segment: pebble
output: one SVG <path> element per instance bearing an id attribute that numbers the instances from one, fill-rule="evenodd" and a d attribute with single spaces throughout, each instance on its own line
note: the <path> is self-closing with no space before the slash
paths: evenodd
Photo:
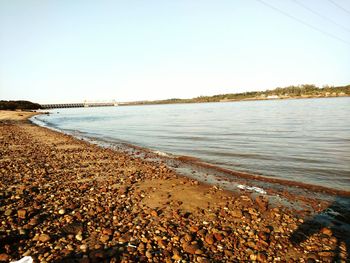
<path id="1" fill-rule="evenodd" d="M 25 209 L 21 209 L 17 211 L 17 214 L 19 218 L 24 219 L 26 218 L 27 212 Z"/>
<path id="2" fill-rule="evenodd" d="M 11 209 L 7 209 L 4 214 L 6 215 L 4 216 L 10 216 L 13 212 L 13 210 Z"/>
<path id="3" fill-rule="evenodd" d="M 203 252 L 200 248 L 198 244 L 195 244 L 185 243 L 183 246 L 184 251 L 191 254 L 202 254 Z"/>
<path id="4" fill-rule="evenodd" d="M 65 214 L 65 209 L 61 209 L 57 212 L 61 215 Z"/>
<path id="5" fill-rule="evenodd" d="M 177 260 L 175 261 L 179 261 L 182 260 L 182 256 L 178 254 L 174 254 L 172 257 L 172 259 Z"/>
<path id="6" fill-rule="evenodd" d="M 106 243 L 110 238 L 110 236 L 106 235 L 101 235 L 100 240 L 102 243 Z"/>
<path id="7" fill-rule="evenodd" d="M 255 198 L 255 200 L 260 210 L 260 211 L 265 212 L 268 208 L 268 202 L 267 198 L 262 196 L 259 196 Z"/>
<path id="8" fill-rule="evenodd" d="M 9 255 L 5 253 L 1 253 L 3 254 L 0 254 L 0 261 L 6 262 L 9 261 Z"/>
<path id="9" fill-rule="evenodd" d="M 231 213 L 233 217 L 238 218 L 242 218 L 243 215 L 241 210 L 240 209 L 236 209 L 231 212 Z"/>
<path id="10" fill-rule="evenodd" d="M 81 246 L 79 247 L 82 251 L 86 251 L 87 249 L 87 245 L 85 244 L 81 244 L 83 245 L 79 245 Z"/>
<path id="11" fill-rule="evenodd" d="M 243 190 L 238 193 L 228 193 L 218 187 L 210 187 L 192 180 L 182 177 L 156 161 L 151 164 L 137 156 L 126 155 L 75 140 L 70 137 L 30 126 L 38 131 L 39 136 L 34 133 L 26 137 L 26 128 L 16 132 L 16 126 L 5 126 L 0 124 L 0 138 L 4 137 L 12 139 L 0 140 L 0 151 L 4 159 L 4 166 L 9 176 L 0 178 L 0 197 L 1 201 L 0 222 L 0 232 L 4 244 L 0 249 L 0 258 L 21 258 L 25 253 L 42 262 L 131 262 L 136 260 L 144 262 L 169 262 L 173 261 L 194 262 L 270 262 L 285 259 L 285 255 L 289 256 L 287 262 L 305 262 L 311 259 L 315 259 L 320 262 L 326 262 L 335 257 L 334 252 L 342 237 L 339 232 L 333 231 L 335 226 L 320 229 L 311 235 L 305 230 L 306 240 L 291 242 L 290 238 L 299 229 L 307 224 L 311 227 L 314 225 L 299 217 L 312 218 L 314 213 L 306 211 L 298 212 L 298 217 L 286 207 L 276 205 L 264 195 L 257 196 Z M 70 142 L 51 145 L 51 136 L 56 136 Z M 321 211 L 327 207 L 323 202 L 308 203 Z M 347 247 L 343 244 L 340 248 L 341 256 L 346 258 Z M 49 144 L 44 146 L 35 141 L 47 137 Z M 15 151 L 1 142 L 8 140 L 15 146 Z"/>
<path id="12" fill-rule="evenodd" d="M 79 234 L 76 234 L 75 238 L 77 239 L 75 240 L 82 241 L 83 240 L 82 233 L 77 233 Z"/>
<path id="13" fill-rule="evenodd" d="M 205 242 L 209 244 L 210 245 L 214 243 L 215 242 L 214 237 L 214 235 L 210 234 L 209 234 L 205 236 Z"/>
<path id="14" fill-rule="evenodd" d="M 39 241 L 44 242 L 46 242 L 50 240 L 51 239 L 49 235 L 47 234 L 41 234 L 39 237 Z"/>
<path id="15" fill-rule="evenodd" d="M 263 253 L 259 252 L 257 256 L 257 260 L 260 262 L 266 262 L 267 260 L 267 256 Z"/>
<path id="16" fill-rule="evenodd" d="M 154 217 L 158 217 L 158 212 L 156 210 L 152 210 L 150 214 Z"/>
<path id="17" fill-rule="evenodd" d="M 218 233 L 214 233 L 214 236 L 216 240 L 220 241 L 224 238 L 222 234 Z"/>
<path id="18" fill-rule="evenodd" d="M 325 227 L 320 230 L 321 233 L 330 237 L 331 237 L 333 233 L 332 233 L 331 229 Z"/>

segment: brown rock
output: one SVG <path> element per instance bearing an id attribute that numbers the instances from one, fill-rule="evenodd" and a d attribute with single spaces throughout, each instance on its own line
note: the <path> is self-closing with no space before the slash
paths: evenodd
<path id="1" fill-rule="evenodd" d="M 144 243 L 140 242 L 140 244 L 139 244 L 137 249 L 139 252 L 143 252 L 145 250 L 145 246 Z"/>
<path id="2" fill-rule="evenodd" d="M 91 253 L 89 254 L 90 258 L 94 259 L 94 262 L 102 262 L 98 259 L 102 259 L 106 257 L 106 253 L 104 251 L 100 250 L 96 250 L 96 251 L 89 252 Z"/>
<path id="3" fill-rule="evenodd" d="M 79 263 L 90 263 L 90 259 L 87 257 L 83 257 L 85 258 L 81 258 L 79 261 Z"/>
<path id="4" fill-rule="evenodd" d="M 152 254 L 151 251 L 147 250 L 145 254 L 147 258 L 151 259 L 152 258 Z"/>
<path id="5" fill-rule="evenodd" d="M 328 228 L 325 227 L 321 229 L 320 232 L 325 235 L 330 236 L 332 236 L 332 231 Z"/>
<path id="6" fill-rule="evenodd" d="M 83 225 L 81 223 L 75 222 L 70 224 L 69 224 L 63 227 L 62 230 L 64 232 L 68 234 L 75 234 L 75 235 L 79 233 L 79 232 L 83 232 Z"/>
<path id="7" fill-rule="evenodd" d="M 166 248 L 167 244 L 167 242 L 165 240 L 161 239 L 159 241 L 158 239 L 158 243 L 157 241 L 159 247 L 163 248 L 164 250 Z"/>
<path id="8" fill-rule="evenodd" d="M 182 256 L 178 254 L 174 254 L 172 257 L 172 259 L 177 260 L 175 261 L 179 261 L 182 260 Z"/>
<path id="9" fill-rule="evenodd" d="M 29 222 L 29 225 L 34 226 L 38 224 L 38 220 L 36 218 L 32 218 Z"/>
<path id="10" fill-rule="evenodd" d="M 10 216 L 12 214 L 13 210 L 11 209 L 7 209 L 4 214 L 6 215 L 4 216 Z"/>
<path id="11" fill-rule="evenodd" d="M 129 241 L 130 239 L 130 235 L 126 234 L 124 235 L 118 238 L 120 239 L 117 241 L 124 243 Z"/>
<path id="12" fill-rule="evenodd" d="M 209 244 L 210 245 L 211 245 L 215 242 L 214 237 L 212 234 L 209 234 L 205 236 L 205 242 Z"/>
<path id="13" fill-rule="evenodd" d="M 314 263 L 317 261 L 313 258 L 308 258 L 306 261 L 306 263 Z"/>
<path id="14" fill-rule="evenodd" d="M 256 244 L 254 242 L 250 241 L 249 241 L 245 243 L 245 245 L 253 249 L 257 249 Z"/>
<path id="15" fill-rule="evenodd" d="M 26 187 L 23 185 L 19 186 L 18 187 L 16 190 L 16 193 L 20 195 L 24 194 L 24 191 Z"/>
<path id="16" fill-rule="evenodd" d="M 198 244 L 193 244 L 185 243 L 183 246 L 184 251 L 191 254 L 200 254 L 204 253 L 200 250 L 200 248 Z"/>
<path id="17" fill-rule="evenodd" d="M 86 213 L 90 216 L 95 216 L 96 212 L 95 214 L 95 210 L 91 209 Z"/>
<path id="18" fill-rule="evenodd" d="M 188 241 L 192 241 L 192 235 L 191 235 L 188 233 L 186 233 L 184 237 L 185 240 Z"/>
<path id="19" fill-rule="evenodd" d="M 9 261 L 9 255 L 5 253 L 1 253 L 3 254 L 0 254 L 0 261 L 1 261 L 5 262 L 3 261 Z"/>
<path id="20" fill-rule="evenodd" d="M 101 206 L 97 206 L 96 209 L 97 212 L 100 213 L 104 211 L 104 208 Z"/>
<path id="21" fill-rule="evenodd" d="M 156 210 L 152 210 L 150 214 L 154 217 L 158 217 L 158 212 Z"/>
<path id="22" fill-rule="evenodd" d="M 82 216 L 80 212 L 76 212 L 74 215 L 78 220 L 82 220 L 83 217 Z"/>
<path id="23" fill-rule="evenodd" d="M 267 241 L 269 238 L 270 234 L 266 232 L 262 231 L 261 231 L 259 232 L 258 233 L 258 237 L 264 241 Z"/>
<path id="24" fill-rule="evenodd" d="M 242 218 L 243 215 L 241 210 L 240 209 L 236 209 L 232 211 L 232 216 L 238 218 Z"/>
<path id="25" fill-rule="evenodd" d="M 103 234 L 108 235 L 113 235 L 113 230 L 109 228 L 105 229 L 102 231 Z"/>
<path id="26" fill-rule="evenodd" d="M 123 195 L 126 194 L 127 194 L 128 190 L 128 187 L 122 187 L 118 190 L 119 194 Z"/>
<path id="27" fill-rule="evenodd" d="M 198 226 L 191 226 L 190 229 L 191 232 L 198 232 L 199 228 Z"/>
<path id="28" fill-rule="evenodd" d="M 103 243 L 105 243 L 109 241 L 110 237 L 109 235 L 101 235 L 100 239 L 99 240 Z"/>
<path id="29" fill-rule="evenodd" d="M 259 252 L 257 256 L 257 260 L 261 262 L 266 262 L 267 261 L 267 257 L 265 253 L 263 253 Z"/>
<path id="30" fill-rule="evenodd" d="M 198 248 L 195 252 L 196 255 L 200 255 L 204 253 L 203 250 L 199 249 Z"/>
<path id="31" fill-rule="evenodd" d="M 268 202 L 267 198 L 266 198 L 262 196 L 257 196 L 255 200 L 259 208 L 262 212 L 266 211 L 268 208 Z"/>
<path id="32" fill-rule="evenodd" d="M 333 253 L 329 251 L 322 251 L 317 254 L 321 257 L 329 257 L 333 256 Z"/>
<path id="33" fill-rule="evenodd" d="M 253 254 L 250 254 L 250 257 L 249 257 L 251 261 L 256 261 L 257 259 L 257 255 Z"/>
<path id="34" fill-rule="evenodd" d="M 21 209 L 17 211 L 17 214 L 19 218 L 24 219 L 26 218 L 27 212 L 25 209 Z"/>
<path id="35" fill-rule="evenodd" d="M 222 234 L 220 233 L 214 233 L 214 236 L 216 240 L 220 241 L 224 238 Z"/>
<path id="36" fill-rule="evenodd" d="M 228 249 L 224 250 L 224 254 L 229 257 L 232 257 L 234 255 L 232 251 L 230 250 L 226 250 Z"/>
<path id="37" fill-rule="evenodd" d="M 180 252 L 181 251 L 177 248 L 173 248 L 172 252 L 173 252 L 174 255 L 181 255 Z"/>
<path id="38" fill-rule="evenodd" d="M 46 242 L 50 240 L 51 239 L 49 235 L 45 234 L 41 234 L 39 237 L 39 241 L 44 242 Z"/>
<path id="39" fill-rule="evenodd" d="M 197 257 L 197 261 L 200 263 L 208 263 L 213 262 L 208 259 L 209 258 L 202 257 Z"/>

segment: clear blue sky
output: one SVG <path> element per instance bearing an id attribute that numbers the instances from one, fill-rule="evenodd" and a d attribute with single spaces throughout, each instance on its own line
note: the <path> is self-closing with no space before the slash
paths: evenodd
<path id="1" fill-rule="evenodd" d="M 64 102 L 79 102 L 85 100 L 106 100 L 129 101 L 149 99 L 182 98 L 265 89 L 295 84 L 338 85 L 350 84 L 350 0 L 264 0 L 270 7 L 258 0 L 208 0 L 80 1 L 62 0 L 58 1 L 2 0 L 0 4 L 0 99 L 26 99 L 41 103 Z"/>

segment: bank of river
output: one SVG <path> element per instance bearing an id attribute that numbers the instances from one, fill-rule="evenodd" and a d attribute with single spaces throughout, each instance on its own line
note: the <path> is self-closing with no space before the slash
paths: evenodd
<path id="1" fill-rule="evenodd" d="M 65 260 L 80 262 L 121 262 L 132 261 L 169 262 L 183 260 L 190 262 L 223 262 L 250 261 L 271 262 L 284 260 L 289 262 L 312 261 L 332 262 L 336 259 L 346 260 L 349 243 L 345 210 L 340 211 L 335 195 L 331 200 L 319 199 L 308 196 L 296 196 L 283 190 L 270 193 L 256 192 L 252 185 L 233 192 L 224 190 L 217 186 L 202 183 L 174 172 L 162 159 L 146 160 L 134 154 L 103 148 L 67 135 L 33 125 L 24 120 L 15 120 L 8 116 L 1 119 L 0 130 L 1 168 L 0 186 L 1 210 L 0 217 L 2 224 L 0 230 L 0 260 L 7 261 L 29 255 L 39 262 L 61 262 Z M 24 113 L 13 113 L 16 118 L 20 114 L 26 117 Z M 283 206 L 286 202 L 296 206 Z"/>
<path id="2" fill-rule="evenodd" d="M 332 188 L 343 191 L 350 191 L 350 124 L 348 117 L 350 110 L 350 97 L 342 98 L 292 100 L 258 101 L 221 103 L 161 105 L 122 107 L 90 108 L 74 109 L 60 109 L 52 110 L 50 115 L 42 115 L 36 119 L 39 123 L 79 136 L 92 137 L 96 140 L 116 145 L 126 143 L 136 145 L 166 154 L 193 157 L 217 167 L 237 171 L 260 175 L 275 179 L 280 179 Z"/>

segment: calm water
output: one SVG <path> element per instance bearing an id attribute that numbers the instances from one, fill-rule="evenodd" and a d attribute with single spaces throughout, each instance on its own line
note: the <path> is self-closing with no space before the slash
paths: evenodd
<path id="1" fill-rule="evenodd" d="M 99 138 L 113 142 L 126 142 L 172 154 L 197 157 L 204 161 L 233 170 L 244 171 L 267 176 L 320 185 L 350 191 L 350 98 L 330 98 L 326 99 L 255 101 L 223 103 L 188 104 L 92 108 L 62 109 L 51 110 L 54 114 L 48 116 L 44 115 L 37 117 L 49 126 L 68 131 L 79 131 L 86 135 Z"/>

